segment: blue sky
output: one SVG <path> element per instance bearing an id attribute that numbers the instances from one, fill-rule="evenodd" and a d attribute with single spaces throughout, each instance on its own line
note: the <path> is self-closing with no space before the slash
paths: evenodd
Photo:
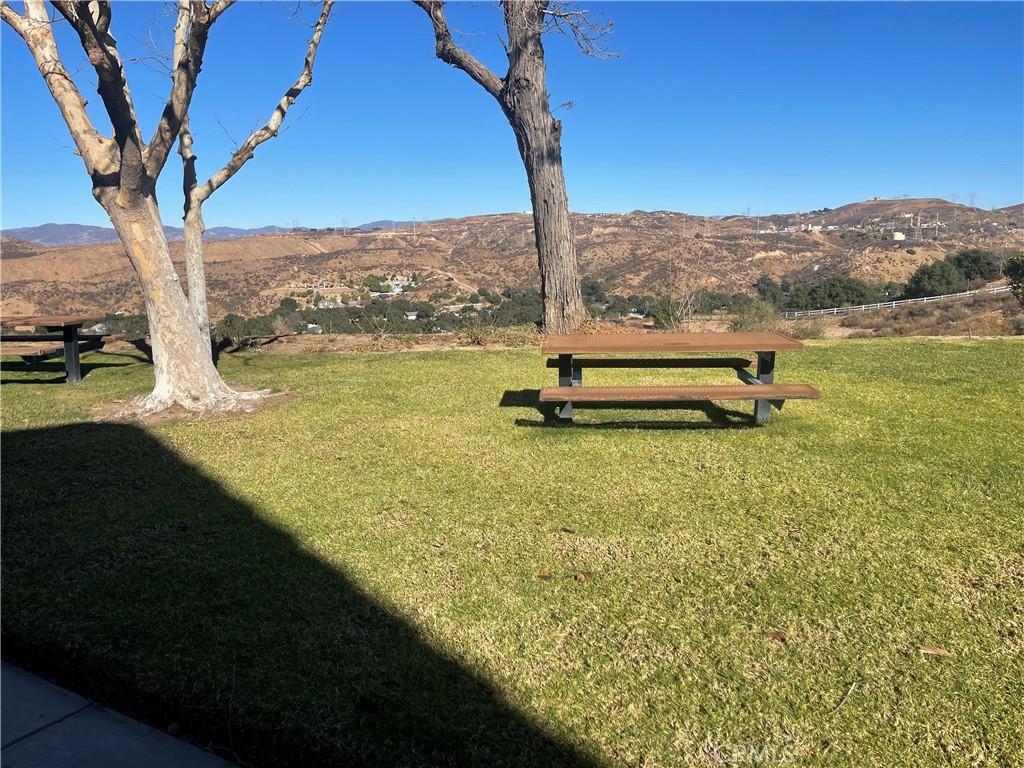
<path id="1" fill-rule="evenodd" d="M 697 214 L 765 213 L 805 210 L 879 196 L 975 196 L 979 207 L 1004 206 L 1024 201 L 1024 3 L 662 3 L 589 4 L 616 24 L 610 45 L 622 55 L 609 61 L 586 58 L 565 38 L 546 40 L 552 105 L 573 101 L 573 109 L 559 109 L 570 204 L 577 211 L 681 210 Z M 379 218 L 423 219 L 529 209 L 529 193 L 511 131 L 493 100 L 463 74 L 434 59 L 431 26 L 422 11 L 407 2 L 339 3 L 320 50 L 314 83 L 294 108 L 280 137 L 272 141 L 204 207 L 208 225 L 351 225 Z M 299 70 L 309 27 L 291 16 L 296 4 L 243 2 L 230 9 L 213 28 L 191 115 L 201 173 L 211 173 L 254 126 L 263 121 Z M 17 227 L 52 221 L 107 225 L 63 124 L 20 39 L 2 25 L 2 226 Z M 126 57 L 144 55 L 148 37 L 168 48 L 173 20 L 165 3 L 115 3 L 112 29 Z M 447 14 L 462 43 L 503 75 L 497 3 L 452 3 Z M 131 86 L 148 138 L 167 92 L 168 76 L 135 62 L 128 65 Z M 110 130 L 82 55 L 64 24 L 58 26 L 58 40 L 102 131 Z M 174 154 L 157 188 L 165 224 L 180 221 L 180 163 Z M 301 13 L 307 24 L 315 18 L 316 7 L 306 4 Z"/>

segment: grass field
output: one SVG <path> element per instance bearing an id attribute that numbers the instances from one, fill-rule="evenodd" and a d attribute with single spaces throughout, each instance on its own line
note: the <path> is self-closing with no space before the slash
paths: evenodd
<path id="1" fill-rule="evenodd" d="M 220 368 L 232 383 L 288 390 L 292 398 L 248 417 L 148 426 L 90 423 L 90 407 L 148 391 L 152 370 L 134 357 L 99 354 L 79 387 L 33 383 L 59 376 L 4 363 L 2 395 L 3 621 L 4 655 L 123 709 L 257 765 L 587 765 L 672 766 L 758 762 L 860 766 L 1024 765 L 1024 344 L 1016 341 L 867 340 L 809 343 L 805 353 L 781 353 L 775 380 L 815 384 L 824 394 L 818 402 L 793 402 L 765 428 L 729 412 L 581 412 L 579 427 L 547 426 L 532 402 L 536 388 L 553 380 L 537 350 L 337 355 L 225 357 Z M 598 371 L 588 381 L 618 383 L 623 373 Z M 630 372 L 630 379 L 666 380 L 680 374 Z"/>

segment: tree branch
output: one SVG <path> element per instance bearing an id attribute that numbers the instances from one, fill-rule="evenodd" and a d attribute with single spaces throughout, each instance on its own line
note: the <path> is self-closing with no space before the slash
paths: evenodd
<path id="1" fill-rule="evenodd" d="M 98 77 L 98 90 L 114 131 L 114 138 L 120 153 L 120 176 L 117 183 L 120 188 L 147 193 L 153 185 L 147 180 L 142 160 L 142 142 L 134 106 L 114 38 L 109 34 L 110 8 L 109 3 L 65 0 L 53 0 L 53 5 L 78 34 L 80 42 Z"/>
<path id="2" fill-rule="evenodd" d="M 200 205 L 233 176 L 253 157 L 256 147 L 277 135 L 290 107 L 294 104 L 302 92 L 312 83 L 315 60 L 323 32 L 329 20 L 334 0 L 323 0 L 322 9 L 307 46 L 307 50 L 302 69 L 294 84 L 285 92 L 267 121 L 260 127 L 253 131 L 243 143 L 233 153 L 226 164 L 216 172 L 201 186 L 196 186 L 192 192 L 192 205 Z M 182 156 L 187 166 L 190 159 L 194 164 L 194 158 L 191 153 L 191 135 L 182 147 Z"/>
<path id="3" fill-rule="evenodd" d="M 560 33 L 572 38 L 583 54 L 596 58 L 605 59 L 618 57 L 619 53 L 609 50 L 606 46 L 607 39 L 611 34 L 614 24 L 609 20 L 595 20 L 588 10 L 569 7 L 569 3 L 559 2 L 544 8 L 543 31 Z"/>
<path id="4" fill-rule="evenodd" d="M 445 18 L 443 0 L 413 0 L 428 16 L 432 22 L 436 44 L 435 51 L 438 58 L 452 66 L 462 70 L 498 100 L 505 82 L 485 65 L 454 42 Z"/>
<path id="5" fill-rule="evenodd" d="M 95 185 L 99 179 L 107 179 L 117 173 L 118 165 L 113 148 L 113 143 L 99 134 L 86 111 L 86 102 L 63 64 L 52 33 L 51 23 L 42 0 L 25 0 L 25 16 L 16 13 L 6 2 L 0 2 L 0 16 L 25 42 L 47 87 L 67 124 L 78 153 L 82 158 Z"/>
<path id="6" fill-rule="evenodd" d="M 171 77 L 172 83 L 167 101 L 153 136 L 145 151 L 145 165 L 150 178 L 157 178 L 165 163 L 187 113 L 203 61 L 209 30 L 213 23 L 236 0 L 219 0 L 209 9 L 203 0 L 178 0 L 178 17 L 175 27 L 175 43 Z"/>
<path id="7" fill-rule="evenodd" d="M 28 20 L 13 10 L 5 1 L 0 4 L 0 17 L 5 22 L 20 36 L 25 39 L 28 29 Z"/>

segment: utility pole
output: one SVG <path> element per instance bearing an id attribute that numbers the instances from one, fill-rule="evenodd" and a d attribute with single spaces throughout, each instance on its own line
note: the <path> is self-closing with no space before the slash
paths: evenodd
<path id="1" fill-rule="evenodd" d="M 760 216 L 756 216 L 756 234 L 760 236 Z"/>

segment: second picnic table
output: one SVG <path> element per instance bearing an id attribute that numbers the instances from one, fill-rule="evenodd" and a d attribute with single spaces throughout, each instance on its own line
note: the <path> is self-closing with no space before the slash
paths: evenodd
<path id="1" fill-rule="evenodd" d="M 96 322 L 98 318 L 73 315 L 58 315 L 54 316 L 0 316 L 0 326 L 7 328 L 30 327 L 43 327 L 47 333 L 4 333 L 0 338 L 0 355 L 18 355 L 27 360 L 37 360 L 60 356 L 64 358 L 67 383 L 81 382 L 80 353 L 102 347 L 102 335 L 80 335 L 80 329 L 87 323 Z M 60 347 L 50 348 L 43 342 L 62 342 Z"/>
<path id="2" fill-rule="evenodd" d="M 780 410 L 786 399 L 817 399 L 820 391 L 807 384 L 774 384 L 776 351 L 803 350 L 803 343 L 776 332 L 730 332 L 726 333 L 646 333 L 557 335 L 548 337 L 541 351 L 551 356 L 546 365 L 559 370 L 559 386 L 541 389 L 540 402 L 556 404 L 556 414 L 560 421 L 572 423 L 574 405 L 619 403 L 625 407 L 640 404 L 672 404 L 707 401 L 754 400 L 754 420 L 759 424 L 769 421 L 772 406 Z M 737 385 L 583 387 L 583 368 L 731 368 L 744 384 Z M 756 357 L 636 357 L 636 355 L 661 354 L 723 353 L 752 352 Z M 580 357 L 593 354 L 608 355 L 610 357 Z M 756 364 L 755 373 L 746 370 Z"/>

